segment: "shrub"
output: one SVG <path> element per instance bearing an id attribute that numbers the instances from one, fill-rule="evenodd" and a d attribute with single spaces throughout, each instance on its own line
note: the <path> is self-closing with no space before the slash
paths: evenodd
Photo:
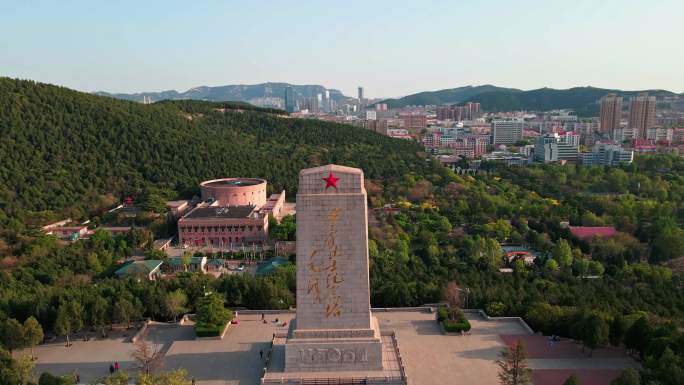
<path id="1" fill-rule="evenodd" d="M 75 380 L 70 376 L 56 376 L 51 374 L 47 372 L 43 372 L 39 378 L 38 385 L 71 385 L 75 384 Z"/>
<path id="2" fill-rule="evenodd" d="M 448 311 L 446 307 L 440 307 L 437 311 L 437 320 L 438 322 L 442 322 L 448 318 Z"/>
<path id="3" fill-rule="evenodd" d="M 443 327 L 446 332 L 455 332 L 468 331 L 471 329 L 471 325 L 467 319 L 463 318 L 462 320 L 458 321 L 452 321 L 446 320 L 442 322 Z"/>
<path id="4" fill-rule="evenodd" d="M 199 324 L 195 325 L 196 337 L 211 337 L 220 336 L 226 324 L 220 325 Z"/>
<path id="5" fill-rule="evenodd" d="M 450 333 L 455 332 L 468 331 L 472 328 L 464 313 L 459 309 L 442 307 L 437 310 L 437 319 L 442 325 L 445 331 Z"/>
<path id="6" fill-rule="evenodd" d="M 487 314 L 487 315 L 495 317 L 503 316 L 505 313 L 505 306 L 503 303 L 499 302 L 491 302 L 486 305 L 485 310 Z"/>

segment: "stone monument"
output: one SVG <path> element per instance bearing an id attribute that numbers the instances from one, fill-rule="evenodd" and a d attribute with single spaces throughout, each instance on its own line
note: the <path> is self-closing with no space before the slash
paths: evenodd
<path id="1" fill-rule="evenodd" d="M 367 371 L 382 370 L 382 340 L 377 320 L 370 312 L 369 285 L 367 216 L 367 204 L 363 172 L 359 169 L 334 165 L 328 165 L 300 171 L 297 199 L 297 302 L 296 317 L 290 325 L 285 346 L 285 372 L 330 371 Z"/>

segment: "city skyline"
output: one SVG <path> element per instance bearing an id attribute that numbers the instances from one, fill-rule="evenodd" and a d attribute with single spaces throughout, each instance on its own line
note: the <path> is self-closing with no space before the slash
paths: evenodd
<path id="1" fill-rule="evenodd" d="M 600 88 L 633 90 L 664 89 L 684 93 L 684 74 L 676 69 L 684 54 L 668 44 L 668 36 L 683 35 L 684 28 L 676 19 L 684 5 L 671 0 L 642 3 L 577 1 L 570 12 L 562 5 L 529 0 L 521 3 L 494 1 L 483 4 L 467 1 L 456 4 L 438 1 L 428 5 L 409 2 L 388 2 L 332 4 L 301 3 L 296 6 L 274 2 L 221 4 L 217 2 L 186 9 L 181 3 L 109 4 L 93 9 L 81 0 L 57 5 L 49 2 L 27 5 L 19 3 L 5 5 L 0 19 L 1 75 L 52 83 L 88 92 L 99 91 L 131 93 L 174 89 L 180 91 L 203 85 L 250 84 L 281 81 L 296 84 L 320 84 L 354 97 L 358 86 L 363 86 L 366 98 L 392 97 L 471 84 L 487 84 L 524 89 L 548 87 L 560 89 L 589 85 Z"/>

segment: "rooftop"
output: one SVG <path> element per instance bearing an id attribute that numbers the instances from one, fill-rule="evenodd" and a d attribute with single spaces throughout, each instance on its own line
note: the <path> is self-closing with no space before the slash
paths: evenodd
<path id="1" fill-rule="evenodd" d="M 138 272 L 142 272 L 149 273 L 155 270 L 161 265 L 163 261 L 159 260 L 144 260 L 140 261 L 129 261 L 125 263 L 118 269 L 114 272 L 118 276 L 132 274 Z"/>
<path id="2" fill-rule="evenodd" d="M 262 275 L 269 274 L 276 270 L 279 267 L 284 265 L 288 263 L 287 259 L 283 257 L 278 256 L 273 258 L 258 265 L 256 272 L 257 275 Z"/>
<path id="3" fill-rule="evenodd" d="M 168 265 L 175 266 L 179 266 L 183 265 L 183 261 L 182 257 L 178 256 L 173 256 L 175 257 L 169 257 L 166 262 Z M 196 257 L 194 256 L 190 258 L 189 265 L 200 265 L 205 257 Z"/>
<path id="4" fill-rule="evenodd" d="M 617 234 L 617 230 L 613 227 L 597 227 L 575 226 L 570 226 L 569 229 L 572 234 L 576 237 L 580 239 L 585 239 L 595 237 L 609 237 L 613 236 Z"/>
<path id="5" fill-rule="evenodd" d="M 201 185 L 206 186 L 218 187 L 222 186 L 231 187 L 248 186 L 257 185 L 266 182 L 262 179 L 250 178 L 227 178 L 225 179 L 219 179 L 207 181 L 202 183 Z"/>
<path id="6" fill-rule="evenodd" d="M 180 207 L 189 203 L 189 200 L 178 200 L 174 201 L 167 201 L 166 203 L 167 207 L 176 208 Z"/>
<path id="7" fill-rule="evenodd" d="M 247 205 L 245 206 L 213 207 L 198 207 L 188 213 L 183 219 L 194 218 L 248 218 L 255 210 L 255 205 Z"/>

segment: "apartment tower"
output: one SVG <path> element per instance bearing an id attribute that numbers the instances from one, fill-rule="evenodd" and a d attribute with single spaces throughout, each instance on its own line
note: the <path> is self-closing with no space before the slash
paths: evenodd
<path id="1" fill-rule="evenodd" d="M 655 111 L 656 111 L 656 96 L 649 96 L 645 93 L 640 94 L 642 95 L 630 98 L 630 107 L 629 128 L 635 133 L 635 137 L 643 139 L 647 138 L 647 130 L 656 125 Z"/>
<path id="2" fill-rule="evenodd" d="M 613 131 L 620 128 L 620 124 L 622 109 L 622 97 L 620 97 L 615 94 L 611 93 L 601 99 L 600 110 L 600 132 L 613 134 Z"/>

